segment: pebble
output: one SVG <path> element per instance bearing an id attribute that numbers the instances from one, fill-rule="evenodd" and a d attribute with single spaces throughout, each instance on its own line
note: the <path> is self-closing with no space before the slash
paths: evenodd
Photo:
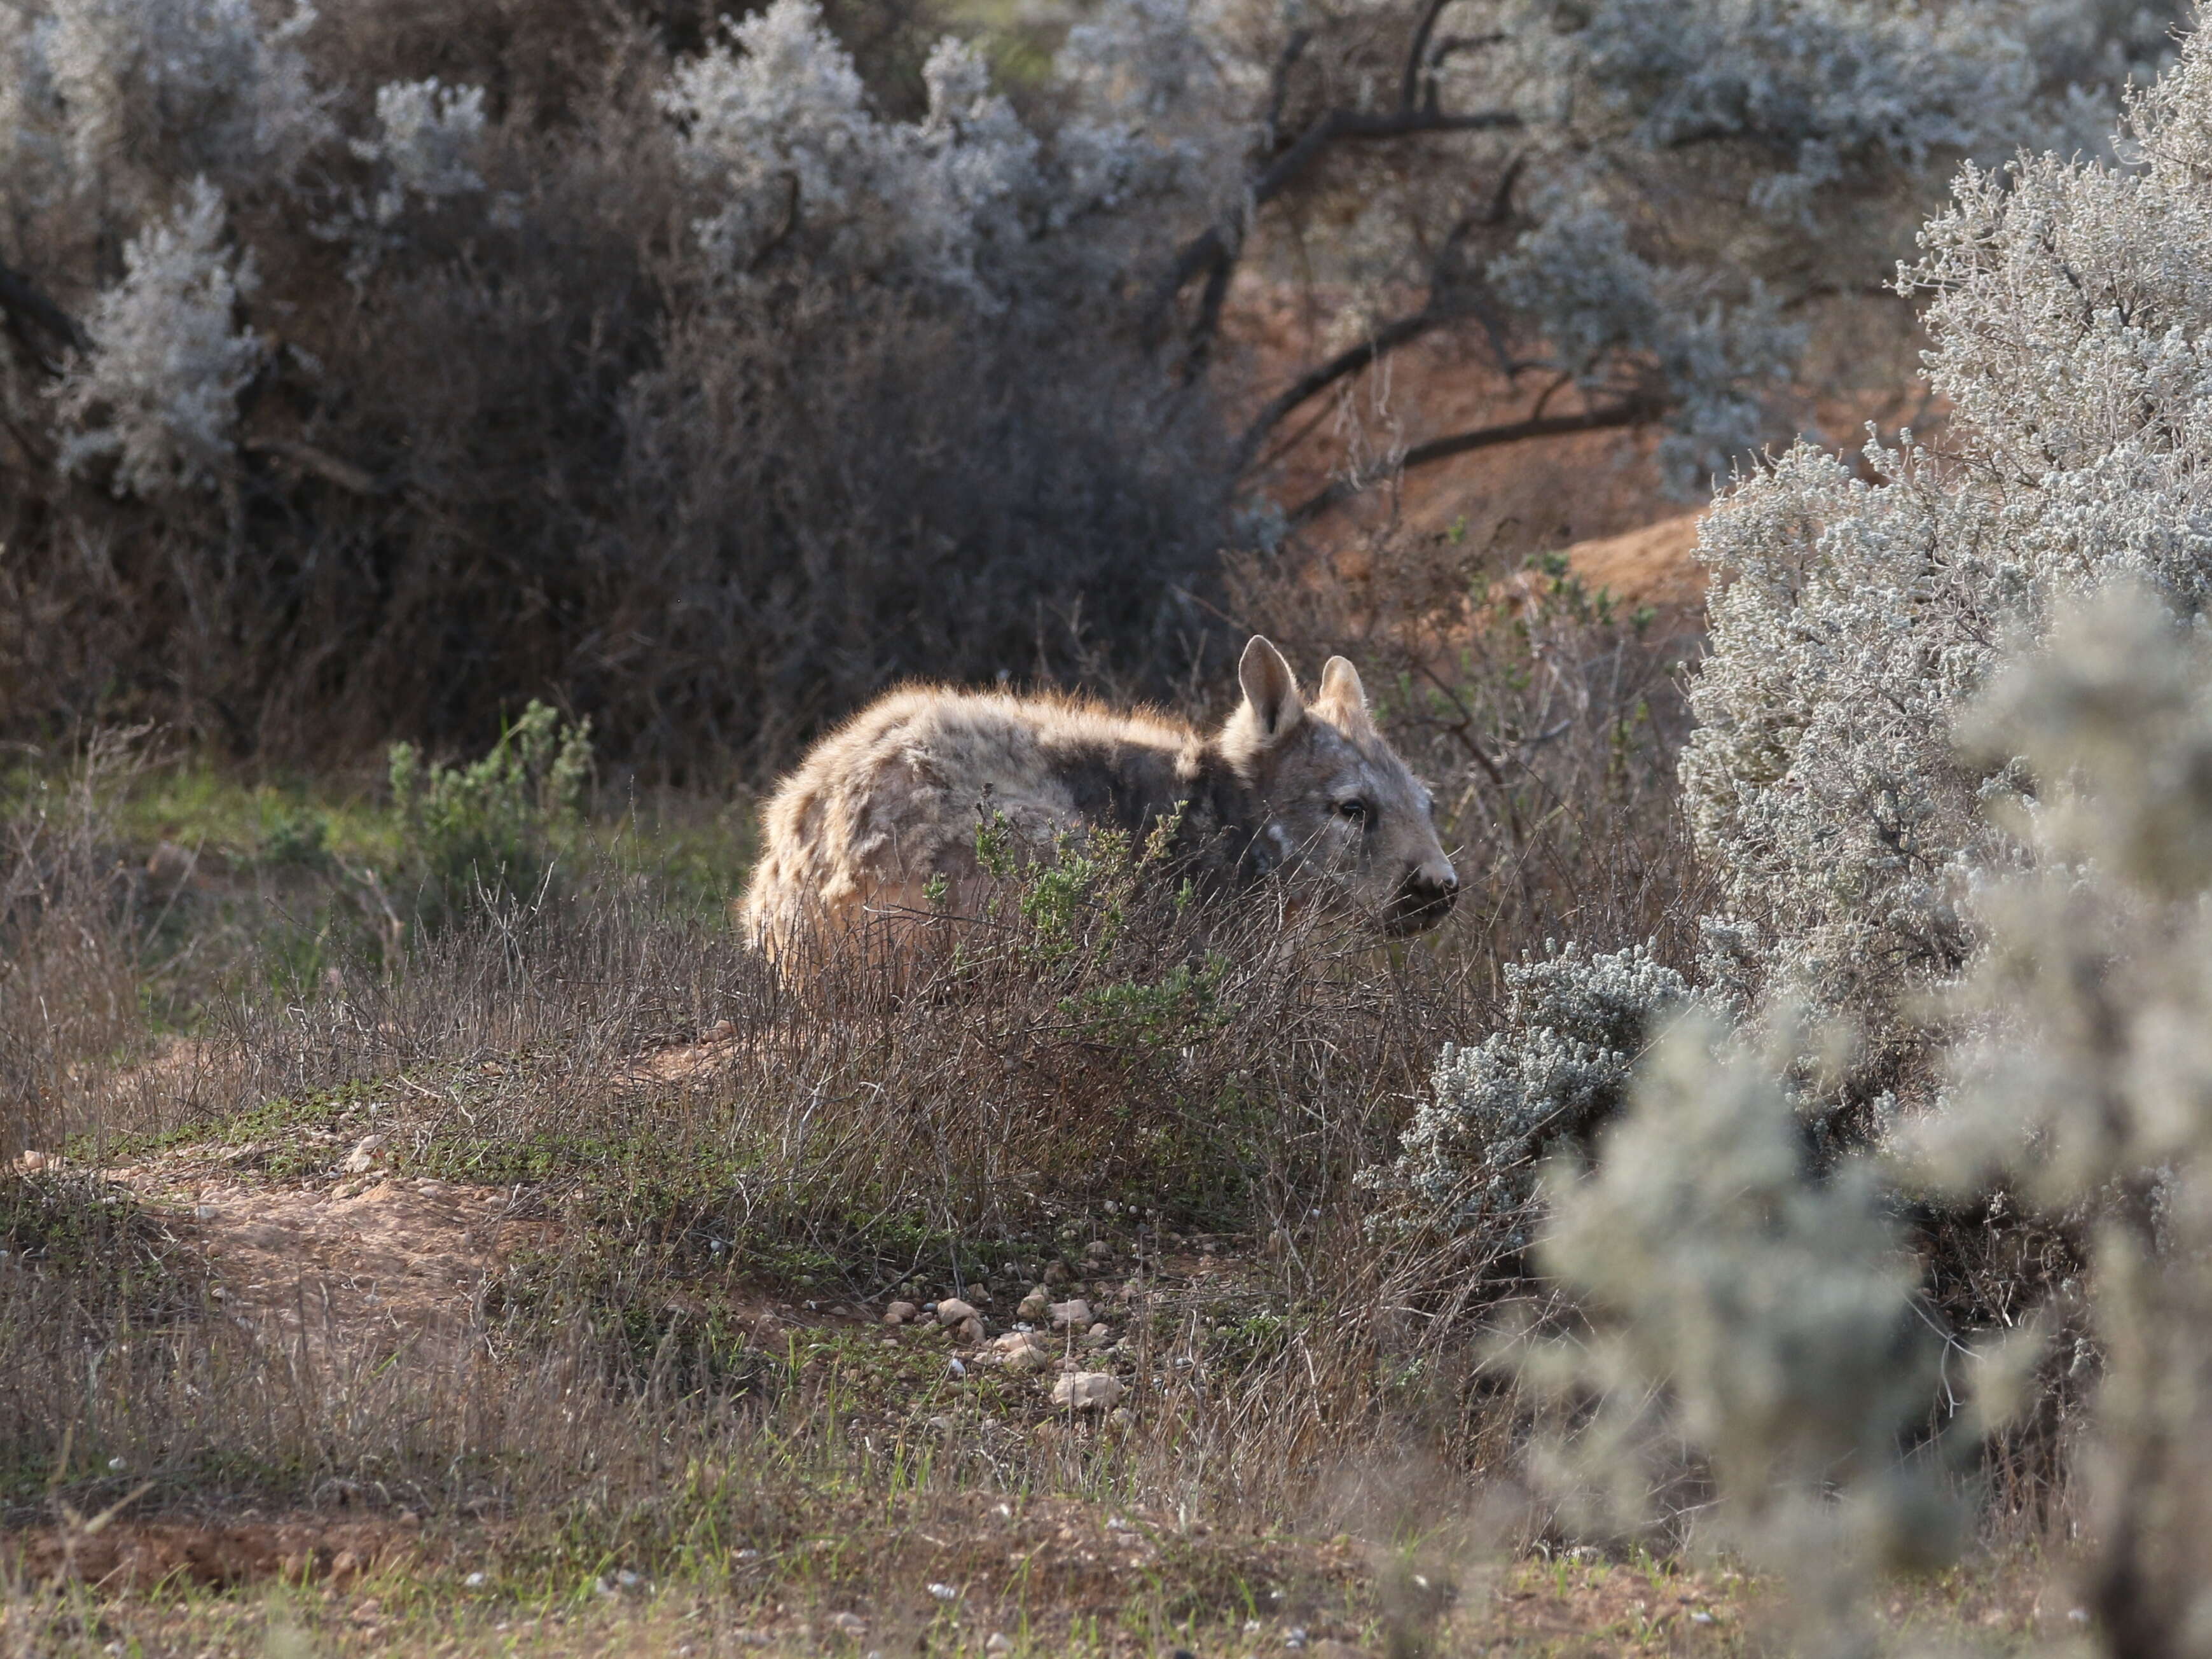
<path id="1" fill-rule="evenodd" d="M 1109 1372 L 1076 1372 L 1062 1375 L 1054 1384 L 1051 1403 L 1079 1411 L 1106 1410 L 1117 1405 L 1126 1389 L 1121 1380 Z"/>
<path id="2" fill-rule="evenodd" d="M 361 1139 L 345 1158 L 341 1167 L 343 1174 L 356 1176 L 363 1174 L 374 1168 L 378 1159 L 378 1155 L 386 1142 L 387 1136 L 381 1133 L 372 1133 Z"/>
<path id="3" fill-rule="evenodd" d="M 984 1645 L 986 1652 L 994 1654 L 1012 1652 L 1015 1644 L 1004 1632 L 994 1632 L 988 1638 Z"/>
<path id="4" fill-rule="evenodd" d="M 1016 1332 L 1000 1337 L 993 1345 L 1005 1369 L 1017 1375 L 1024 1375 L 1045 1369 L 1052 1364 L 1052 1356 L 1043 1343 L 1033 1332 Z"/>
<path id="5" fill-rule="evenodd" d="M 1050 1309 L 1050 1294 L 1046 1285 L 1039 1285 L 1033 1287 L 1022 1300 L 1017 1310 L 1017 1316 L 1019 1319 L 1034 1322 L 1045 1320 L 1048 1316 Z"/>
<path id="6" fill-rule="evenodd" d="M 949 1601 L 958 1599 L 959 1592 L 956 1586 L 944 1583 L 932 1583 L 927 1587 L 930 1595 L 938 1600 Z"/>
<path id="7" fill-rule="evenodd" d="M 848 1636 L 857 1637 L 865 1634 L 867 1627 L 866 1620 L 851 1612 L 838 1612 L 829 1615 L 825 1622 L 833 1629 Z"/>
<path id="8" fill-rule="evenodd" d="M 1079 1298 L 1052 1304 L 1049 1310 L 1052 1323 L 1054 1329 L 1071 1330 L 1087 1328 L 1093 1322 L 1092 1310 L 1086 1301 Z"/>
<path id="9" fill-rule="evenodd" d="M 977 1310 L 966 1301 L 949 1297 L 934 1304 L 934 1316 L 942 1327 L 953 1328 L 978 1318 Z"/>
<path id="10" fill-rule="evenodd" d="M 910 1322 L 918 1316 L 919 1310 L 914 1303 L 905 1301 L 898 1301 L 891 1304 L 885 1310 L 883 1322 L 889 1326 L 900 1326 Z"/>

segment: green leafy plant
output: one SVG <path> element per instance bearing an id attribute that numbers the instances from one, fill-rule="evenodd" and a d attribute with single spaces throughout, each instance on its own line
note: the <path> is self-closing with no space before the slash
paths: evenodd
<path id="1" fill-rule="evenodd" d="M 559 854 L 580 825 L 592 762 L 589 720 L 565 723 L 555 709 L 534 699 L 482 759 L 458 767 L 425 761 L 412 744 L 398 743 L 390 750 L 390 787 L 402 824 L 405 855 L 426 887 L 426 907 L 450 912 L 465 909 L 482 899 L 532 895 L 550 883 Z"/>

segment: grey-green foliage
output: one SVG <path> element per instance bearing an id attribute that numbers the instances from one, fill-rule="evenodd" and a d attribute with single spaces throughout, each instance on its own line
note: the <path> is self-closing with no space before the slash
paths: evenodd
<path id="1" fill-rule="evenodd" d="M 2071 1217 L 2091 1238 L 2090 1305 L 2106 1366 L 2094 1407 L 2092 1595 L 2114 1652 L 2212 1653 L 2212 637 L 2142 590 L 2121 586 L 2062 614 L 2045 650 L 2017 659 L 1995 678 L 1961 728 L 1982 762 L 2011 761 L 2027 785 L 2011 815 L 2033 866 L 1984 886 L 1972 908 L 1984 944 L 1954 1011 L 1972 1034 L 1955 1054 L 1953 1086 L 1910 1137 L 1921 1175 L 1958 1194 L 2002 1187 L 2045 1213 Z"/>
<path id="2" fill-rule="evenodd" d="M 1587 957 L 1572 942 L 1504 969 L 1509 994 L 1501 1026 L 1473 1047 L 1443 1046 L 1432 1070 L 1432 1098 L 1419 1109 L 1401 1139 L 1400 1156 L 1389 1167 L 1362 1172 L 1363 1183 L 1397 1195 L 1402 1219 L 1462 1226 L 1485 1216 L 1504 1220 L 1510 1228 L 1533 1190 L 1536 1159 L 1554 1139 L 1583 1133 L 1615 1109 L 1658 1018 L 1688 999 L 1687 983 L 1639 944 L 1614 953 Z"/>
<path id="3" fill-rule="evenodd" d="M 580 822 L 592 762 L 589 720 L 564 723 L 555 709 L 534 699 L 482 759 L 459 766 L 425 762 L 411 744 L 398 743 L 390 750 L 390 781 L 394 803 L 402 822 L 409 864 L 427 884 L 431 908 L 464 908 L 480 896 L 529 896 L 549 881 L 558 854 Z"/>
<path id="4" fill-rule="evenodd" d="M 1979 809 L 1983 796 L 2010 788 L 2001 761 L 1963 763 L 1948 740 L 1952 720 L 1984 684 L 2008 629 L 2043 630 L 2056 601 L 2122 576 L 2149 582 L 2185 611 L 2207 606 L 2212 467 L 2212 204 L 2203 183 L 2212 163 L 2212 52 L 2201 33 L 2187 38 L 2179 63 L 2132 102 L 2110 160 L 2025 155 L 2001 173 L 1966 167 L 1900 284 L 1929 295 L 1929 377 L 1957 412 L 1950 453 L 1870 446 L 1863 471 L 1804 445 L 1738 484 L 1706 522 L 1704 554 L 1728 579 L 1712 604 L 1712 646 L 1690 694 L 1699 726 L 1683 757 L 1682 783 L 1692 827 L 1730 911 L 1760 925 L 1765 980 L 1865 1023 L 1875 1046 L 1910 1024 L 1904 1005 L 1961 971 L 1976 945 L 1963 901 L 1982 872 L 2005 866 L 2018 851 Z"/>
<path id="5" fill-rule="evenodd" d="M 1546 1172 L 1551 1219 L 1539 1246 L 1539 1265 L 1573 1302 L 1588 1328 L 1523 1352 L 1522 1375 L 1554 1401 L 1596 1402 L 1594 1414 L 1540 1442 L 1536 1472 L 1585 1525 L 1628 1530 L 1656 1522 L 1656 1498 L 1686 1470 L 1704 1472 L 1713 1491 L 1695 1533 L 1790 1579 L 1813 1651 L 1855 1652 L 1865 1640 L 1856 1613 L 1869 1577 L 1886 1565 L 1938 1559 L 1955 1539 L 1957 1517 L 1929 1460 L 1909 1462 L 1900 1449 L 1912 1428 L 1931 1418 L 1941 1346 L 1912 1306 L 1920 1273 L 1887 1214 L 1872 1167 L 1853 1161 L 1816 1176 L 1792 1094 L 1779 1080 L 1787 1058 L 1726 1044 L 1719 1024 L 1692 1014 L 1662 1036 L 1624 1115 L 1601 1135 L 1594 1171 L 1557 1163 Z"/>

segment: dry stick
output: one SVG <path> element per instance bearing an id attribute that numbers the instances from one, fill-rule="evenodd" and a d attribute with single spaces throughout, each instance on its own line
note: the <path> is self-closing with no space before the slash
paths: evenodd
<path id="1" fill-rule="evenodd" d="M 1419 445 L 1407 451 L 1391 471 L 1393 475 L 1480 449 L 1537 439 L 1634 426 L 1646 422 L 1660 411 L 1656 401 L 1639 395 L 1613 404 L 1571 415 L 1538 417 L 1486 427 Z M 1303 526 L 1326 511 L 1362 494 L 1367 483 L 1350 478 L 1340 479 L 1298 506 L 1288 517 L 1292 527 Z"/>
<path id="2" fill-rule="evenodd" d="M 1239 216 L 1256 210 L 1283 192 L 1339 141 L 1372 142 L 1425 134 L 1519 129 L 1524 123 L 1516 113 L 1503 111 L 1454 115 L 1437 111 L 1407 110 L 1379 113 L 1338 108 L 1319 118 L 1254 181 Z M 1147 309 L 1155 315 L 1163 313 L 1195 276 L 1207 275 L 1209 301 L 1192 328 L 1190 351 L 1200 357 L 1218 322 L 1219 303 L 1243 248 L 1242 229 L 1226 221 L 1208 228 L 1187 244 L 1154 289 Z"/>

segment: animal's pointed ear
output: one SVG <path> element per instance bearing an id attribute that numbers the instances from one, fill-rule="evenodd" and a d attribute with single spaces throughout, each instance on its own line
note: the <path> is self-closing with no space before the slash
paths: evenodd
<path id="1" fill-rule="evenodd" d="M 1304 707 L 1292 671 L 1279 650 L 1264 636 L 1252 636 L 1241 658 L 1238 673 L 1240 684 L 1262 742 L 1272 744 L 1286 736 L 1303 720 Z"/>
<path id="2" fill-rule="evenodd" d="M 1365 727 L 1371 725 L 1363 684 L 1355 666 L 1344 656 L 1332 656 L 1324 667 L 1316 702 L 1340 725 L 1348 727 Z"/>

